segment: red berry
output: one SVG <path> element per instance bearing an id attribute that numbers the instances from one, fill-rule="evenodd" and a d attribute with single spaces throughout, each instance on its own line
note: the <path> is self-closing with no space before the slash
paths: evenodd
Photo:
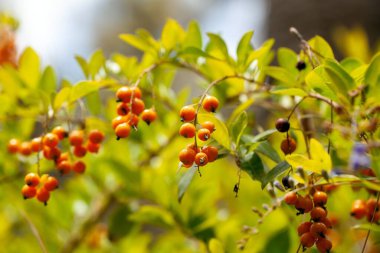
<path id="1" fill-rule="evenodd" d="M 56 135 L 60 141 L 61 140 L 62 140 L 68 136 L 68 132 L 62 127 L 60 126 L 55 127 L 52 131 L 52 133 Z"/>
<path id="2" fill-rule="evenodd" d="M 297 203 L 298 195 L 296 193 L 292 192 L 288 192 L 284 197 L 285 204 L 286 202 L 289 205 L 295 205 Z"/>
<path id="3" fill-rule="evenodd" d="M 197 134 L 199 139 L 203 141 L 207 141 L 209 139 L 211 134 L 209 130 L 205 128 L 201 128 L 203 129 L 199 129 Z"/>
<path id="4" fill-rule="evenodd" d="M 351 210 L 351 216 L 352 216 L 357 219 L 361 219 L 362 218 L 366 215 L 367 211 L 366 202 L 362 200 L 357 200 L 353 202 Z"/>
<path id="5" fill-rule="evenodd" d="M 213 122 L 209 121 L 204 121 L 206 122 L 201 123 L 202 128 L 205 128 L 209 130 L 211 134 L 212 133 L 215 131 L 215 124 Z"/>
<path id="6" fill-rule="evenodd" d="M 141 119 L 147 123 L 147 125 L 150 125 L 150 123 L 156 120 L 157 116 L 157 114 L 155 110 L 153 109 L 147 109 L 143 111 L 141 115 Z"/>
<path id="7" fill-rule="evenodd" d="M 282 141 L 281 144 L 281 149 L 285 155 L 287 155 L 293 153 L 296 149 L 297 145 L 295 140 L 293 138 L 289 137 L 288 138 Z"/>
<path id="8" fill-rule="evenodd" d="M 31 140 L 31 148 L 33 152 L 38 152 L 42 150 L 43 149 L 42 138 L 40 137 L 36 137 Z"/>
<path id="9" fill-rule="evenodd" d="M 312 224 L 310 228 L 310 232 L 313 236 L 317 238 L 322 237 L 324 237 L 327 231 L 327 228 L 325 224 L 320 222 L 316 222 Z"/>
<path id="10" fill-rule="evenodd" d="M 218 149 L 216 147 L 210 146 L 206 146 L 202 147 L 202 152 L 206 154 L 208 158 L 208 162 L 212 162 L 216 160 L 218 156 Z"/>
<path id="11" fill-rule="evenodd" d="M 8 152 L 12 154 L 17 153 L 19 151 L 20 147 L 20 141 L 16 139 L 11 139 L 10 141 L 9 139 L 8 148 Z"/>
<path id="12" fill-rule="evenodd" d="M 209 112 L 215 112 L 218 107 L 219 103 L 218 99 L 216 97 L 212 96 L 206 96 L 203 101 L 202 105 L 205 110 Z"/>
<path id="13" fill-rule="evenodd" d="M 317 239 L 313 236 L 311 232 L 309 232 L 302 234 L 302 235 L 300 239 L 301 245 L 305 248 L 309 248 L 313 246 L 316 240 Z"/>
<path id="14" fill-rule="evenodd" d="M 47 205 L 47 201 L 48 201 L 50 197 L 50 193 L 49 192 L 45 187 L 41 187 L 37 192 L 37 195 L 36 196 L 39 201 L 45 203 L 43 204 Z"/>
<path id="15" fill-rule="evenodd" d="M 117 139 L 124 138 L 128 137 L 130 132 L 130 126 L 126 123 L 121 123 L 123 124 L 120 124 L 116 127 L 115 132 L 115 133 L 117 137 Z"/>
<path id="16" fill-rule="evenodd" d="M 98 144 L 94 143 L 90 141 L 88 142 L 87 143 L 86 148 L 88 152 L 93 153 L 98 153 L 98 152 L 100 148 L 100 144 Z"/>
<path id="17" fill-rule="evenodd" d="M 56 189 L 57 187 L 58 189 L 59 184 L 58 180 L 54 177 L 53 176 L 49 176 L 46 181 L 44 185 L 44 188 L 49 191 L 52 191 Z"/>
<path id="18" fill-rule="evenodd" d="M 84 173 L 84 172 L 86 168 L 86 166 L 84 162 L 80 161 L 76 161 L 73 165 L 72 169 L 77 173 L 81 173 L 80 174 Z"/>
<path id="19" fill-rule="evenodd" d="M 314 207 L 311 211 L 310 215 L 312 220 L 315 221 L 320 221 L 325 218 L 326 218 L 327 214 L 326 210 L 324 208 L 320 207 Z"/>
<path id="20" fill-rule="evenodd" d="M 313 195 L 313 199 L 315 206 L 324 206 L 327 202 L 328 197 L 326 193 L 321 191 L 316 191 Z"/>
<path id="21" fill-rule="evenodd" d="M 189 122 L 194 120 L 195 119 L 196 111 L 193 106 L 185 106 L 181 108 L 180 113 L 181 121 L 185 122 Z"/>
<path id="22" fill-rule="evenodd" d="M 132 110 L 131 110 L 133 114 L 139 115 L 143 112 L 145 108 L 145 104 L 144 103 L 141 99 L 137 98 L 135 98 L 132 103 Z"/>
<path id="23" fill-rule="evenodd" d="M 123 102 L 117 105 L 117 114 L 121 116 L 125 116 L 126 115 L 130 112 L 130 108 L 128 103 L 125 103 Z"/>
<path id="24" fill-rule="evenodd" d="M 125 115 L 125 119 L 128 124 L 132 127 L 136 128 L 137 127 L 139 122 L 139 118 L 136 114 L 130 113 L 126 116 Z"/>
<path id="25" fill-rule="evenodd" d="M 87 151 L 86 147 L 82 146 L 75 146 L 73 152 L 74 156 L 82 158 L 83 157 L 86 155 Z"/>
<path id="26" fill-rule="evenodd" d="M 63 175 L 68 174 L 71 170 L 72 167 L 70 162 L 68 161 L 64 161 L 60 162 L 57 166 L 58 171 Z"/>
<path id="27" fill-rule="evenodd" d="M 43 138 L 43 145 L 48 146 L 48 147 L 53 148 L 57 146 L 59 142 L 59 139 L 57 135 L 52 133 L 50 133 L 46 134 Z"/>
<path id="28" fill-rule="evenodd" d="M 309 221 L 307 221 L 302 223 L 298 226 L 297 231 L 299 236 L 300 236 L 308 232 L 310 232 L 310 228 L 313 223 Z"/>
<path id="29" fill-rule="evenodd" d="M 317 243 L 316 241 L 316 246 L 319 251 L 319 252 L 324 253 L 329 253 L 332 247 L 332 242 L 325 238 L 318 238 Z"/>
<path id="30" fill-rule="evenodd" d="M 37 174 L 33 173 L 29 173 L 25 176 L 24 180 L 26 184 L 27 185 L 31 187 L 35 187 L 39 184 L 40 180 L 39 176 Z"/>
<path id="31" fill-rule="evenodd" d="M 84 134 L 82 130 L 75 130 L 71 132 L 69 136 L 69 141 L 72 146 L 77 146 L 82 145 L 82 144 L 84 141 Z"/>
<path id="32" fill-rule="evenodd" d="M 126 123 L 127 122 L 127 118 L 122 116 L 118 116 L 112 120 L 112 125 L 113 129 L 116 129 L 117 126 L 123 123 Z"/>
<path id="33" fill-rule="evenodd" d="M 27 186 L 29 185 L 24 185 L 22 188 L 21 192 L 25 200 L 26 199 L 32 198 L 36 195 L 37 191 L 35 187 Z"/>
<path id="34" fill-rule="evenodd" d="M 54 161 L 58 160 L 61 154 L 61 151 L 57 147 L 51 148 L 47 146 L 44 146 L 43 150 L 43 154 L 46 159 L 49 160 L 54 160 Z"/>
<path id="35" fill-rule="evenodd" d="M 304 197 L 300 196 L 298 196 L 298 198 L 295 204 L 295 208 L 299 211 L 299 214 L 307 213 L 311 211 L 313 208 L 313 203 L 310 197 L 308 196 Z"/>
<path id="36" fill-rule="evenodd" d="M 32 153 L 31 144 L 30 142 L 23 142 L 20 144 L 19 151 L 20 153 L 25 156 L 29 156 Z"/>
<path id="37" fill-rule="evenodd" d="M 208 158 L 206 154 L 202 152 L 200 152 L 196 154 L 195 159 L 195 163 L 199 166 L 205 166 L 208 162 Z"/>
<path id="38" fill-rule="evenodd" d="M 196 153 L 193 149 L 185 148 L 187 149 L 182 149 L 179 154 L 179 160 L 185 165 L 192 165 L 195 160 Z"/>
<path id="39" fill-rule="evenodd" d="M 185 137 L 186 138 L 193 138 L 195 136 L 196 130 L 194 125 L 190 123 L 184 123 L 180 128 L 179 133 L 180 135 Z"/>
<path id="40" fill-rule="evenodd" d="M 101 143 L 104 139 L 104 135 L 100 130 L 94 129 L 96 130 L 91 130 L 88 135 L 88 138 L 90 142 L 97 144 Z"/>

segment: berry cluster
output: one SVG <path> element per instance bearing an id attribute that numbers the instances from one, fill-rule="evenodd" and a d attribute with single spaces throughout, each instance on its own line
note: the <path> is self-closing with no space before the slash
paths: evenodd
<path id="1" fill-rule="evenodd" d="M 45 159 L 54 161 L 56 167 L 61 175 L 67 174 L 73 171 L 77 173 L 82 173 L 86 170 L 86 165 L 83 161 L 79 160 L 72 162 L 70 161 L 73 156 L 77 158 L 83 158 L 87 152 L 94 153 L 98 153 L 101 143 L 104 139 L 104 133 L 98 130 L 92 130 L 88 133 L 86 143 L 85 140 L 85 134 L 83 130 L 74 130 L 69 134 L 62 126 L 57 126 L 50 132 L 41 137 L 34 138 L 30 141 L 21 142 L 16 139 L 11 139 L 8 144 L 8 152 L 12 154 L 16 154 L 18 153 L 24 156 L 29 156 L 33 153 L 37 153 L 42 152 L 42 154 Z M 25 178 L 26 185 L 23 186 L 22 193 L 25 199 L 31 198 L 36 196 L 39 201 L 46 203 L 50 196 L 49 192 L 55 189 L 58 185 L 58 180 L 51 176 L 45 174 L 40 178 L 37 174 L 29 173 Z M 72 149 L 67 152 L 62 152 L 62 149 L 66 146 L 62 142 L 66 137 Z M 36 188 L 40 183 L 43 187 Z"/>
<path id="2" fill-rule="evenodd" d="M 368 200 L 367 201 L 359 199 L 355 200 L 352 205 L 351 212 L 351 216 L 355 218 L 356 219 L 361 219 L 365 217 L 366 217 L 369 222 L 379 223 L 380 219 L 380 202 L 378 202 L 373 198 L 372 198 Z"/>
<path id="3" fill-rule="evenodd" d="M 288 119 L 281 118 L 276 121 L 275 126 L 278 131 L 282 133 L 287 133 L 287 137 L 281 143 L 281 149 L 285 155 L 291 154 L 292 153 L 296 150 L 297 146 L 297 144 L 295 140 L 288 135 L 288 132 L 290 128 L 290 123 L 288 120 Z"/>
<path id="4" fill-rule="evenodd" d="M 183 107 L 180 111 L 181 122 L 186 122 L 180 127 L 179 134 L 186 138 L 194 138 L 194 143 L 190 144 L 184 149 L 181 150 L 179 154 L 179 159 L 182 163 L 184 167 L 191 167 L 195 161 L 196 166 L 204 166 L 208 163 L 216 160 L 218 156 L 218 149 L 215 147 L 209 145 L 205 145 L 201 147 L 197 145 L 197 138 L 202 141 L 208 141 L 215 130 L 215 126 L 213 122 L 207 121 L 201 123 L 199 128 L 197 131 L 197 111 L 193 106 L 189 105 Z M 218 98 L 211 96 L 206 96 L 203 101 L 202 104 L 203 109 L 208 112 L 215 112 L 219 104 Z"/>
<path id="5" fill-rule="evenodd" d="M 327 211 L 325 207 L 328 198 L 326 193 L 322 191 L 315 191 L 311 199 L 309 194 L 304 197 L 294 192 L 290 192 L 285 195 L 284 200 L 287 204 L 295 206 L 298 211 L 297 215 L 306 213 L 310 213 L 310 221 L 302 222 L 298 227 L 298 234 L 300 237 L 300 242 L 304 250 L 311 247 L 315 244 L 319 252 L 326 253 L 330 252 L 332 245 L 331 241 L 326 238 L 326 233 L 329 231 L 327 230 L 332 228 L 332 223 L 327 217 Z"/>
<path id="6" fill-rule="evenodd" d="M 118 140 L 129 136 L 131 128 L 137 129 L 137 126 L 139 121 L 139 117 L 149 125 L 157 118 L 157 114 L 154 108 L 145 109 L 145 104 L 142 99 L 142 94 L 141 90 L 137 87 L 133 87 L 123 86 L 117 90 L 116 95 L 118 104 L 117 107 L 117 112 L 118 116 L 113 119 L 112 124 L 114 130 Z"/>
<path id="7" fill-rule="evenodd" d="M 59 183 L 57 179 L 55 177 L 45 174 L 40 177 L 36 174 L 34 173 L 30 173 L 25 176 L 24 181 L 25 181 L 25 185 L 23 186 L 21 191 L 24 198 L 24 199 L 28 199 L 36 197 L 38 201 L 43 202 L 46 206 L 50 196 L 50 192 L 53 191 L 58 188 Z"/>

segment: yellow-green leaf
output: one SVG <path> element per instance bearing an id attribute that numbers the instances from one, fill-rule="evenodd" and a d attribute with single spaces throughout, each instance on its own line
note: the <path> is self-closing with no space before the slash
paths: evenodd
<path id="1" fill-rule="evenodd" d="M 29 47 L 24 50 L 24 51 L 20 57 L 19 64 L 19 73 L 21 78 L 27 86 L 33 88 L 37 87 L 39 81 L 40 75 L 40 61 L 39 57 L 35 51 L 31 48 Z"/>
<path id="2" fill-rule="evenodd" d="M 306 97 L 308 94 L 303 90 L 299 88 L 289 88 L 285 89 L 280 89 L 271 91 L 272 94 L 284 95 L 295 96 Z"/>
<path id="3" fill-rule="evenodd" d="M 212 114 L 208 113 L 199 113 L 198 116 L 198 122 L 202 123 L 202 122 L 206 121 L 210 121 L 214 123 L 216 129 L 214 133 L 212 134 L 212 138 L 214 139 L 228 150 L 230 150 L 231 149 L 229 133 L 227 128 L 226 125 Z"/>

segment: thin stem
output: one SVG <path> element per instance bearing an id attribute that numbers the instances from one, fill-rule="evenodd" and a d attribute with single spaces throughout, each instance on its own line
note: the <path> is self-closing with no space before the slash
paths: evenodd
<path id="1" fill-rule="evenodd" d="M 365 251 L 366 246 L 370 235 L 371 230 L 369 228 L 365 239 L 365 240 L 361 253 L 364 253 Z M 378 208 L 375 208 L 373 212 L 371 218 L 370 223 L 372 226 L 375 216 L 377 210 L 376 209 Z M 376 203 L 379 203 L 380 196 L 380 192 L 377 192 L 377 198 Z"/>
<path id="2" fill-rule="evenodd" d="M 294 112 L 303 101 L 307 98 L 309 97 L 306 96 L 302 98 L 293 108 L 288 116 L 288 120 L 290 120 L 291 117 Z"/>
<path id="3" fill-rule="evenodd" d="M 334 107 L 330 106 L 331 111 L 330 112 L 330 122 L 332 128 L 334 122 L 333 113 L 333 108 Z M 330 154 L 331 144 L 331 140 L 329 135 L 328 140 L 328 151 L 327 149 L 328 154 Z M 332 100 L 330 100 L 331 102 L 332 104 Z"/>
<path id="4" fill-rule="evenodd" d="M 36 227 L 31 220 L 24 211 L 20 210 L 20 213 L 24 218 L 27 222 L 34 236 L 37 240 L 42 252 L 44 253 L 48 253 L 48 252 L 40 234 Z"/>

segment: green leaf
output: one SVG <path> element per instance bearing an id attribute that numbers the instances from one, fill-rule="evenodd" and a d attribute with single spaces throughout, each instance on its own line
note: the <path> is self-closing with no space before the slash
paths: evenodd
<path id="1" fill-rule="evenodd" d="M 69 103 L 75 102 L 77 100 L 89 94 L 98 90 L 103 87 L 112 84 L 108 81 L 81 81 L 73 86 L 71 90 L 70 98 Z"/>
<path id="2" fill-rule="evenodd" d="M 261 182 L 264 177 L 265 177 L 265 173 L 263 164 L 260 158 L 256 153 L 252 152 L 251 152 L 239 159 L 239 163 L 240 163 L 239 167 L 243 170 L 248 173 L 250 177 L 254 180 L 257 180 Z"/>
<path id="3" fill-rule="evenodd" d="M 324 63 L 324 68 L 327 74 L 333 83 L 334 83 L 338 90 L 342 94 L 347 94 L 348 91 L 355 88 L 356 84 L 355 85 L 355 81 L 338 63 L 333 60 L 326 59 L 325 64 Z"/>
<path id="4" fill-rule="evenodd" d="M 335 91 L 328 85 L 327 85 L 325 81 L 319 72 L 324 68 L 320 66 L 309 72 L 305 78 L 305 81 L 308 87 L 315 90 L 315 91 L 324 96 L 331 99 L 336 102 L 339 101 Z"/>
<path id="5" fill-rule="evenodd" d="M 19 73 L 21 78 L 27 86 L 33 88 L 37 87 L 40 76 L 40 60 L 37 54 L 32 48 L 28 47 L 24 51 L 20 57 L 19 64 Z"/>
<path id="6" fill-rule="evenodd" d="M 202 47 L 202 37 L 201 30 L 197 22 L 195 21 L 191 21 L 188 26 L 188 28 L 185 39 L 184 38 L 183 48 L 192 47 L 201 49 Z"/>
<path id="7" fill-rule="evenodd" d="M 309 95 L 303 90 L 299 88 L 287 88 L 283 89 L 279 89 L 270 91 L 270 93 L 280 95 L 296 96 L 303 97 L 305 97 Z"/>
<path id="8" fill-rule="evenodd" d="M 121 38 L 119 39 L 121 39 L 130 45 L 142 51 L 147 52 L 154 53 L 154 51 L 149 43 L 145 40 L 135 35 L 129 34 L 122 34 L 118 36 Z"/>
<path id="9" fill-rule="evenodd" d="M 319 36 L 315 36 L 310 40 L 308 42 L 314 52 L 315 55 L 321 60 L 323 60 L 327 58 L 332 59 L 334 59 L 334 56 L 333 51 L 330 46 L 323 38 Z"/>
<path id="10" fill-rule="evenodd" d="M 266 243 L 265 249 L 264 252 L 268 253 L 289 252 L 290 248 L 290 243 L 291 239 L 289 231 L 287 227 L 280 230 L 270 237 Z"/>
<path id="11" fill-rule="evenodd" d="M 282 162 L 281 161 L 281 159 L 277 152 L 268 141 L 263 141 L 255 148 L 255 152 L 261 153 L 262 154 L 266 156 L 272 160 L 278 163 Z"/>
<path id="12" fill-rule="evenodd" d="M 228 150 L 231 150 L 230 139 L 229 133 L 227 128 L 226 125 L 212 114 L 208 113 L 199 113 L 198 116 L 198 122 L 202 123 L 202 122 L 206 121 L 210 121 L 214 123 L 216 130 L 212 135 L 212 138 L 216 140 L 217 142 Z"/>
<path id="13" fill-rule="evenodd" d="M 193 166 L 189 168 L 186 171 L 182 176 L 179 181 L 178 186 L 178 200 L 180 203 L 182 199 L 192 180 L 194 175 L 198 169 L 197 166 Z"/>
<path id="14" fill-rule="evenodd" d="M 231 115 L 228 119 L 226 123 L 227 126 L 230 126 L 235 119 L 236 121 L 236 119 L 242 112 L 248 108 L 253 104 L 254 100 L 255 99 L 251 98 L 249 99 L 235 108 Z"/>
<path id="15" fill-rule="evenodd" d="M 208 58 L 219 61 L 223 61 L 224 60 L 215 57 L 209 54 L 198 48 L 194 47 L 188 47 L 181 51 L 180 51 L 178 55 L 193 55 L 199 57 L 203 57 Z"/>
<path id="16" fill-rule="evenodd" d="M 91 93 L 86 96 L 86 103 L 89 110 L 93 115 L 98 115 L 101 113 L 102 109 L 102 103 L 101 98 L 99 92 L 94 91 L 96 92 Z"/>
<path id="17" fill-rule="evenodd" d="M 168 228 L 172 227 L 175 223 L 175 222 L 170 212 L 169 212 L 158 206 L 144 205 L 146 206 L 143 206 L 137 211 L 133 213 L 129 216 L 129 220 L 140 223 L 144 224 L 146 223 L 167 228 Z"/>
<path id="18" fill-rule="evenodd" d="M 369 65 L 365 74 L 364 80 L 365 84 L 369 86 L 369 89 L 368 94 L 375 95 L 375 94 L 379 94 L 380 90 L 380 53 L 377 53 L 372 59 Z"/>
<path id="19" fill-rule="evenodd" d="M 262 180 L 262 186 L 261 184 L 262 190 L 269 182 L 273 182 L 277 176 L 278 176 L 287 170 L 290 166 L 286 161 L 280 161 L 275 167 L 270 170 Z"/>
<path id="20" fill-rule="evenodd" d="M 86 78 L 89 78 L 89 67 L 86 60 L 82 57 L 78 55 L 76 55 L 75 58 L 76 60 L 80 66 L 82 70 L 82 71 Z"/>
<path id="21" fill-rule="evenodd" d="M 182 27 L 178 24 L 178 22 L 173 19 L 168 19 L 163 29 L 161 36 L 161 41 L 163 45 L 163 46 L 168 52 L 176 47 L 177 43 L 181 43 L 185 37 L 185 32 Z"/>
<path id="22" fill-rule="evenodd" d="M 96 51 L 91 55 L 88 65 L 88 71 L 91 77 L 94 78 L 97 73 L 98 73 L 100 69 L 105 63 L 106 59 L 101 49 L 100 49 Z"/>
<path id="23" fill-rule="evenodd" d="M 353 229 L 360 230 L 370 230 L 374 232 L 380 232 L 380 226 L 375 225 L 375 224 L 366 223 L 364 224 L 358 224 L 353 226 Z"/>
<path id="24" fill-rule="evenodd" d="M 247 135 L 243 135 L 242 138 L 245 143 L 255 143 L 259 142 L 264 141 L 271 135 L 278 131 L 275 129 L 269 129 L 267 130 L 262 132 L 254 136 Z"/>
<path id="25" fill-rule="evenodd" d="M 208 38 L 209 36 L 210 41 L 209 45 L 213 46 L 213 49 L 219 51 L 221 54 L 223 58 L 223 60 L 229 61 L 229 56 L 227 46 L 225 42 L 219 35 L 211 33 L 207 33 Z"/>
<path id="26" fill-rule="evenodd" d="M 53 93 L 56 89 L 56 83 L 57 81 L 55 73 L 53 68 L 49 66 L 44 70 L 41 79 L 39 83 L 39 88 L 49 94 Z"/>
<path id="27" fill-rule="evenodd" d="M 56 112 L 65 102 L 67 103 L 69 102 L 69 98 L 71 93 L 71 87 L 64 87 L 59 91 L 55 97 L 54 103 L 53 107 Z"/>
<path id="28" fill-rule="evenodd" d="M 231 124 L 231 136 L 237 147 L 239 144 L 240 138 L 244 131 L 248 123 L 248 119 L 247 114 L 245 111 L 242 111 L 235 121 Z"/>
<path id="29" fill-rule="evenodd" d="M 365 180 L 366 179 L 362 180 L 363 185 L 368 188 L 375 191 L 380 192 L 380 185 L 377 183 L 375 183 Z"/>
<path id="30" fill-rule="evenodd" d="M 128 221 L 128 216 L 133 212 L 126 206 L 121 206 L 114 210 L 113 212 L 110 216 L 108 224 L 109 224 L 109 235 L 112 239 L 116 240 L 120 239 L 126 235 L 133 230 L 133 226 L 134 224 L 129 219 Z"/>
<path id="31" fill-rule="evenodd" d="M 363 62 L 360 60 L 356 58 L 350 57 L 343 59 L 340 63 L 341 66 L 349 73 L 356 69 L 357 68 L 363 65 Z"/>
<path id="32" fill-rule="evenodd" d="M 265 60 L 271 52 L 271 50 L 274 44 L 274 39 L 269 39 L 263 43 L 261 47 L 249 53 L 249 55 L 246 64 L 247 66 L 251 64 L 254 60 L 257 60 L 259 65 L 266 61 Z"/>
<path id="33" fill-rule="evenodd" d="M 214 238 L 213 238 L 209 241 L 208 245 L 210 252 L 211 253 L 223 253 L 225 252 L 222 244 L 218 239 Z"/>
<path id="34" fill-rule="evenodd" d="M 269 76 L 276 80 L 281 82 L 289 86 L 291 86 L 293 87 L 296 82 L 296 75 L 286 69 L 281 67 L 271 66 L 267 66 L 263 68 L 264 73 Z"/>
<path id="35" fill-rule="evenodd" d="M 250 32 L 245 33 L 241 39 L 238 45 L 237 50 L 237 59 L 238 65 L 242 64 L 246 64 L 245 63 L 248 57 L 249 53 L 253 48 L 251 44 L 251 40 L 254 33 L 253 31 L 248 31 Z"/>
<path id="36" fill-rule="evenodd" d="M 280 48 L 279 48 L 277 52 L 277 59 L 280 66 L 288 70 L 293 73 L 296 73 L 297 71 L 296 66 L 298 59 L 297 55 L 293 50 L 286 48 L 282 48 L 284 47 Z"/>

